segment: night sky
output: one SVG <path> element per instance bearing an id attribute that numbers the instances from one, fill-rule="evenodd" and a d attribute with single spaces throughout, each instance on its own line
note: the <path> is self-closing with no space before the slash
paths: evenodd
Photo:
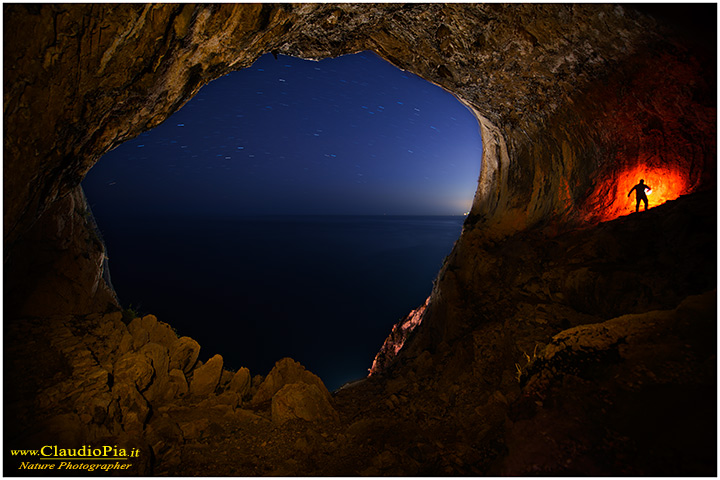
<path id="1" fill-rule="evenodd" d="M 253 66 L 213 81 L 163 124 L 125 143 L 103 157 L 88 174 L 83 184 L 97 218 L 120 214 L 171 214 L 175 213 L 211 215 L 301 214 L 366 215 L 456 215 L 468 211 L 477 185 L 482 149 L 477 122 L 468 110 L 446 91 L 387 63 L 371 52 L 312 62 L 285 56 L 264 55 Z"/>

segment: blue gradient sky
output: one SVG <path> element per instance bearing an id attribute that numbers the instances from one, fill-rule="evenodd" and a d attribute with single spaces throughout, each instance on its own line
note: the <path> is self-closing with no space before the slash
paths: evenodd
<path id="1" fill-rule="evenodd" d="M 461 214 L 469 210 L 479 174 L 482 148 L 477 122 L 470 112 L 449 93 L 411 74 L 402 71 L 369 52 L 315 62 L 267 54 L 249 68 L 225 76 L 206 85 L 191 101 L 158 127 L 127 142 L 105 155 L 89 172 L 83 184 L 93 209 L 99 218 L 117 214 L 173 214 L 178 213 L 232 215 L 279 214 L 351 214 L 430 215 Z"/>

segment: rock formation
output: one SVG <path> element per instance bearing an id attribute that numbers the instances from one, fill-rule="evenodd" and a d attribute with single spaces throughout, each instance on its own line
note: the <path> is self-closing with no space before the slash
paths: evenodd
<path id="1" fill-rule="evenodd" d="M 4 10 L 5 425 L 8 448 L 111 442 L 142 450 L 131 473 L 245 475 L 429 475 L 472 474 L 715 475 L 715 360 L 716 132 L 715 5 L 648 7 L 589 4 L 156 4 L 6 4 Z M 403 349 L 388 348 L 376 376 L 331 395 L 310 381 L 250 380 L 250 373 L 224 371 L 219 357 L 200 365 L 200 345 L 150 316 L 124 321 L 107 276 L 108 262 L 79 185 L 85 174 L 106 151 L 164 121 L 210 80 L 249 65 L 267 51 L 317 59 L 367 50 L 454 93 L 477 117 L 484 147 L 478 189 L 460 239 L 442 268 L 419 324 L 397 335 Z M 641 171 L 654 176 L 671 202 L 644 213 L 619 218 L 629 207 L 616 200 Z M 16 474 L 17 459 L 10 459 L 5 474 Z M 282 404 L 289 416 L 271 413 Z"/>
<path id="2" fill-rule="evenodd" d="M 302 383 L 316 386 L 318 390 L 325 398 L 330 399 L 330 394 L 320 378 L 308 371 L 301 365 L 297 362 L 289 358 L 285 358 L 278 361 L 274 367 L 261 384 L 252 399 L 252 404 L 258 404 L 270 400 L 283 388 L 287 385 L 297 383 Z"/>
<path id="3" fill-rule="evenodd" d="M 317 386 L 301 382 L 297 382 L 284 385 L 272 398 L 272 405 L 271 409 L 273 422 L 277 424 L 282 424 L 288 421 L 296 419 L 300 419 L 311 422 L 329 419 L 338 419 L 338 415 L 330 403 L 328 395 Z"/>

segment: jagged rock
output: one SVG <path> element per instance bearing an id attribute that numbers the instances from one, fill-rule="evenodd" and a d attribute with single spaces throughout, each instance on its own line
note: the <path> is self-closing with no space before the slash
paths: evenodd
<path id="1" fill-rule="evenodd" d="M 196 364 L 200 351 L 200 345 L 194 339 L 185 336 L 178 339 L 178 340 L 170 350 L 170 358 L 169 369 L 180 369 L 186 374 L 190 372 Z"/>
<path id="2" fill-rule="evenodd" d="M 204 396 L 214 393 L 219 382 L 222 371 L 223 359 L 221 355 L 216 355 L 209 359 L 207 363 L 193 371 L 193 377 L 189 387 L 190 394 L 197 396 Z"/>
<path id="3" fill-rule="evenodd" d="M 187 381 L 183 371 L 178 369 L 174 369 L 169 372 L 169 380 L 168 391 L 171 398 L 176 398 L 185 395 L 189 389 Z"/>
<path id="4" fill-rule="evenodd" d="M 263 376 L 258 374 L 252 377 L 252 380 L 249 395 L 254 396 L 257 392 L 262 384 L 264 380 Z"/>
<path id="5" fill-rule="evenodd" d="M 128 332 L 123 334 L 123 335 L 119 343 L 117 352 L 120 356 L 131 351 L 133 347 L 133 339 L 132 335 Z"/>
<path id="6" fill-rule="evenodd" d="M 301 419 L 308 421 L 335 420 L 339 420 L 339 416 L 330 403 L 328 397 L 320 389 L 317 385 L 300 382 L 284 385 L 272 398 L 272 419 L 275 424 L 282 424 L 290 420 Z"/>
<path id="7" fill-rule="evenodd" d="M 76 410 L 80 417 L 81 421 L 87 424 L 93 423 L 100 425 L 105 422 L 109 415 L 113 399 L 113 395 L 108 392 L 98 392 L 91 390 L 82 393 L 76 400 Z"/>
<path id="8" fill-rule="evenodd" d="M 124 325 L 122 321 L 123 315 L 121 311 L 115 311 L 103 315 L 100 321 L 100 325 L 101 331 L 107 334 L 116 329 Z"/>
<path id="9" fill-rule="evenodd" d="M 230 370 L 223 369 L 221 375 L 218 385 L 218 386 L 221 390 L 225 390 L 229 384 L 234 375 L 234 372 L 228 371 Z"/>
<path id="10" fill-rule="evenodd" d="M 236 372 L 230 382 L 228 387 L 228 391 L 236 392 L 242 397 L 247 394 L 250 390 L 251 384 L 251 378 L 250 373 L 248 368 L 242 367 Z"/>
<path id="11" fill-rule="evenodd" d="M 128 383 L 136 386 L 141 391 L 145 389 L 150 383 L 154 374 L 154 370 L 152 366 L 152 360 L 144 354 L 135 352 L 131 352 L 124 355 L 115 363 L 114 372 L 117 383 Z"/>
<path id="12" fill-rule="evenodd" d="M 163 322 L 159 322 L 154 315 L 146 315 L 146 316 L 132 320 L 128 326 L 128 330 L 133 337 L 133 345 L 135 349 L 140 349 L 144 344 L 152 342 L 164 345 L 167 349 L 172 349 L 178 340 L 176 335 L 170 326 Z"/>
<path id="13" fill-rule="evenodd" d="M 139 353 L 143 354 L 150 360 L 155 372 L 156 376 L 159 377 L 167 376 L 169 369 L 169 361 L 168 350 L 164 345 L 152 342 L 145 345 L 140 349 Z"/>
<path id="14" fill-rule="evenodd" d="M 126 326 L 122 321 L 122 313 L 118 311 L 102 315 L 90 315 L 86 317 L 84 322 L 76 320 L 73 324 L 76 325 L 76 335 L 81 336 L 80 328 L 86 330 L 86 334 L 82 336 L 82 340 L 89 349 L 92 350 L 94 356 L 98 363 L 108 370 L 112 370 L 111 365 L 118 355 L 125 354 L 128 350 L 121 350 L 126 347 L 122 344 L 123 337 L 128 333 Z"/>
<path id="15" fill-rule="evenodd" d="M 286 385 L 299 382 L 311 385 L 315 385 L 327 400 L 330 401 L 331 397 L 329 392 L 320 378 L 308 371 L 299 363 L 290 358 L 285 358 L 276 362 L 275 366 L 264 380 L 255 394 L 252 399 L 252 403 L 256 405 L 269 400 L 281 389 Z"/>
<path id="16" fill-rule="evenodd" d="M 117 399 L 120 411 L 122 417 L 121 421 L 124 431 L 130 433 L 137 433 L 142 432 L 144 424 L 148 416 L 150 409 L 145 399 L 133 384 L 127 383 L 116 383 L 113 387 L 112 392 Z"/>
<path id="17" fill-rule="evenodd" d="M 150 332 L 149 337 L 150 342 L 154 342 L 163 345 L 169 349 L 173 348 L 179 339 L 172 327 L 166 323 L 157 320 Z"/>
<path id="18" fill-rule="evenodd" d="M 138 350 L 144 345 L 149 342 L 149 331 L 148 327 L 151 327 L 153 323 L 156 323 L 155 317 L 149 315 L 142 318 L 139 317 L 134 319 L 129 323 L 127 328 L 133 339 L 133 349 Z"/>
<path id="19" fill-rule="evenodd" d="M 145 398 L 151 403 L 167 401 L 174 397 L 174 392 L 171 391 L 168 367 L 169 363 L 168 351 L 166 347 L 157 343 L 152 342 L 145 345 L 141 348 L 139 353 L 144 354 L 151 362 L 155 371 L 155 375 L 150 385 L 144 393 Z"/>

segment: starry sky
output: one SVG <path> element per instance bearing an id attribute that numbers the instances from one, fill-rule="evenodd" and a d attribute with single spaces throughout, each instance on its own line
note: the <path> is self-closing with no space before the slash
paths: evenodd
<path id="1" fill-rule="evenodd" d="M 161 125 L 125 143 L 105 155 L 88 174 L 82 185 L 98 218 L 123 213 L 229 215 L 299 214 L 364 215 L 457 215 L 468 211 L 477 185 L 482 149 L 477 120 L 450 94 L 412 74 L 399 70 L 370 51 L 317 62 L 267 54 L 246 69 L 228 74 L 203 87 L 197 95 Z"/>

